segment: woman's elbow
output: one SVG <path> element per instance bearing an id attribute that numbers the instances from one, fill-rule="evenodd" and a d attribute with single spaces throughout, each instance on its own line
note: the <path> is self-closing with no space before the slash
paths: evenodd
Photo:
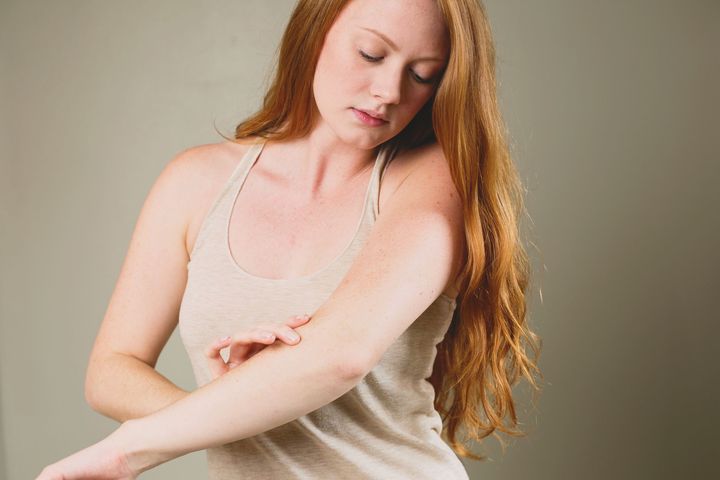
<path id="1" fill-rule="evenodd" d="M 365 362 L 347 357 L 336 362 L 336 374 L 341 380 L 346 381 L 353 382 L 361 380 L 369 371 L 365 366 Z"/>
<path id="2" fill-rule="evenodd" d="M 340 378 L 352 382 L 358 382 L 369 373 L 375 364 L 374 356 L 367 351 L 359 351 L 348 349 L 340 355 L 340 359 L 336 361 L 336 371 Z"/>
<path id="3" fill-rule="evenodd" d="M 98 383 L 92 363 L 90 363 L 87 369 L 84 382 L 84 397 L 85 401 L 93 411 L 99 412 L 100 402 L 97 393 L 98 389 L 96 388 Z"/>

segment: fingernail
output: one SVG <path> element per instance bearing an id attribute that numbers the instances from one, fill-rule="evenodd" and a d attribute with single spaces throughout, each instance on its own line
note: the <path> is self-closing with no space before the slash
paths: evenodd
<path id="1" fill-rule="evenodd" d="M 292 331 L 288 332 L 287 333 L 287 337 L 291 340 L 295 341 L 299 339 L 299 335 L 296 333 Z"/>
<path id="2" fill-rule="evenodd" d="M 223 337 L 219 339 L 219 342 L 223 342 L 227 341 L 231 339 L 231 336 L 225 336 L 227 337 Z"/>

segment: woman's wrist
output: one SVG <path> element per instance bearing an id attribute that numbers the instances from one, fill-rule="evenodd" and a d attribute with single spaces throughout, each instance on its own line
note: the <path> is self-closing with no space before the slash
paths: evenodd
<path id="1" fill-rule="evenodd" d="M 131 419 L 124 422 L 106 440 L 118 446 L 124 454 L 126 462 L 130 470 L 139 474 L 175 458 L 172 454 L 155 451 L 149 448 L 144 441 L 147 437 L 144 433 L 144 425 L 143 418 Z"/>

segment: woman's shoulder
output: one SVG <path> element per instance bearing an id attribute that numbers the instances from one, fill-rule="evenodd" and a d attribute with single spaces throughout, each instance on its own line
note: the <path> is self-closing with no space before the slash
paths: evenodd
<path id="1" fill-rule="evenodd" d="M 214 161 L 214 164 L 221 160 L 228 160 L 232 161 L 232 158 L 239 153 L 244 153 L 251 146 L 258 141 L 261 137 L 255 136 L 234 140 L 225 140 L 213 143 L 200 144 L 189 147 L 182 151 L 179 156 L 184 157 L 188 163 L 194 164 L 198 167 L 207 166 L 207 163 Z"/>
<path id="2" fill-rule="evenodd" d="M 178 209 L 185 205 L 187 227 L 185 240 L 188 251 L 191 251 L 198 228 L 212 203 L 228 180 L 240 160 L 257 138 L 249 138 L 235 141 L 225 141 L 195 145 L 187 148 L 179 153 L 170 161 L 167 169 L 172 171 L 172 185 L 181 197 L 178 202 Z"/>
<path id="3" fill-rule="evenodd" d="M 430 169 L 435 168 L 443 169 L 443 167 L 447 167 L 447 162 L 442 147 L 436 142 L 426 144 L 409 149 L 400 150 L 391 161 L 399 166 L 398 170 L 402 169 L 406 174 L 418 168 Z"/>
<path id="4" fill-rule="evenodd" d="M 221 142 L 200 144 L 189 147 L 175 155 L 167 166 L 176 171 L 178 177 L 182 177 L 198 187 L 197 193 L 201 195 L 208 190 L 213 190 L 216 183 L 221 183 L 226 180 L 248 149 L 258 139 L 255 137 L 233 141 L 226 140 Z"/>
<path id="5" fill-rule="evenodd" d="M 393 157 L 388 165 L 386 173 L 383 176 L 380 203 L 382 204 L 390 198 L 395 191 L 411 173 L 418 169 L 426 171 L 428 175 L 444 178 L 449 186 L 452 182 L 449 167 L 445 158 L 442 148 L 438 143 L 435 142 L 410 149 L 403 149 L 398 151 Z M 427 183 L 428 189 L 432 186 Z"/>

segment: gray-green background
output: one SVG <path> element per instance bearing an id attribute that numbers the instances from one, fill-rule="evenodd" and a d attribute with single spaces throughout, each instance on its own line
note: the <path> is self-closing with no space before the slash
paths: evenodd
<path id="1" fill-rule="evenodd" d="M 720 2 L 713 0 L 486 0 L 498 48 L 500 97 L 512 138 L 513 153 L 526 186 L 529 215 L 524 228 L 534 270 L 529 322 L 545 342 L 540 364 L 545 376 L 544 389 L 535 406 L 521 387 L 520 416 L 529 437 L 513 440 L 503 456 L 494 438 L 485 443 L 490 463 L 465 462 L 473 479 L 665 479 L 718 477 L 718 367 L 717 352 L 720 176 L 718 139 Z M 224 133 L 259 104 L 270 62 L 294 1 L 202 1 L 0 0 L 0 267 L 0 475 L 12 480 L 34 478 L 42 467 L 103 438 L 118 425 L 91 410 L 82 397 L 86 363 L 145 195 L 166 161 L 189 146 L 221 140 L 212 129 L 213 120 Z M 146 479 L 205 478 L 205 452 L 194 452 L 143 474 Z M 157 368 L 185 389 L 194 385 L 189 363 L 175 331 Z"/>

